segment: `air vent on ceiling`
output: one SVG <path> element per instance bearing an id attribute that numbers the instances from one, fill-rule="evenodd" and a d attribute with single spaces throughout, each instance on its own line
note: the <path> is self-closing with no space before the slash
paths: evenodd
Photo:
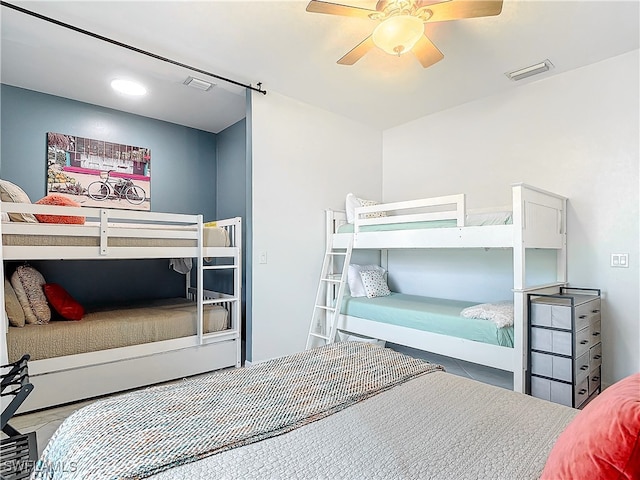
<path id="1" fill-rule="evenodd" d="M 542 62 L 532 65 L 510 72 L 504 73 L 508 78 L 514 81 L 520 80 L 525 78 L 545 72 L 549 70 L 555 66 L 547 59 Z"/>
<path id="2" fill-rule="evenodd" d="M 210 90 L 215 84 L 196 78 L 192 77 L 188 77 L 184 82 L 185 85 L 201 90 L 206 91 Z"/>

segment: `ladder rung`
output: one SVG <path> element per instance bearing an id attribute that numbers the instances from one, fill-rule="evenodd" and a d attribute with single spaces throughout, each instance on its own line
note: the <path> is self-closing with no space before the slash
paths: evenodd
<path id="1" fill-rule="evenodd" d="M 333 312 L 335 311 L 335 308 L 321 305 L 315 305 L 316 308 L 318 308 Z"/>
<path id="2" fill-rule="evenodd" d="M 237 269 L 239 265 L 204 265 L 203 268 L 204 270 L 231 269 Z"/>
<path id="3" fill-rule="evenodd" d="M 326 255 L 346 256 L 348 254 L 345 252 L 326 252 Z"/>
<path id="4" fill-rule="evenodd" d="M 203 299 L 203 305 L 207 305 L 223 303 L 230 302 L 237 302 L 238 299 L 235 297 L 231 298 L 227 298 L 209 299 Z"/>
<path id="5" fill-rule="evenodd" d="M 317 337 L 315 338 L 320 338 L 328 341 L 330 337 L 315 333 L 310 333 L 310 336 Z"/>
<path id="6" fill-rule="evenodd" d="M 323 281 L 333 283 L 341 283 L 341 281 L 340 279 L 322 278 L 321 277 L 321 281 Z"/>

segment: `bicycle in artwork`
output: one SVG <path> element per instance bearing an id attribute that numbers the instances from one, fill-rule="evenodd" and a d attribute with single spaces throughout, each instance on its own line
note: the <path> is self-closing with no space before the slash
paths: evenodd
<path id="1" fill-rule="evenodd" d="M 146 198 L 146 193 L 143 188 L 133 183 L 133 181 L 127 178 L 111 178 L 111 174 L 113 170 L 101 173 L 101 180 L 90 183 L 87 189 L 88 196 L 94 200 L 99 201 L 103 201 L 109 199 L 126 199 L 131 205 L 138 205 L 143 203 Z"/>

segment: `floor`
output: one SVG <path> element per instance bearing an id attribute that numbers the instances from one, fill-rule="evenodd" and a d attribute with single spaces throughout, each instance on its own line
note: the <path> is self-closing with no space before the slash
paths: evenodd
<path id="1" fill-rule="evenodd" d="M 398 345 L 386 344 L 389 348 L 414 357 L 424 359 L 433 363 L 437 363 L 445 367 L 446 371 L 455 375 L 462 376 L 511 390 L 513 385 L 513 377 L 512 373 L 483 366 Z M 67 417 L 80 408 L 93 402 L 93 400 L 77 403 L 17 416 L 12 419 L 10 423 L 13 427 L 22 433 L 36 431 L 38 446 L 38 452 L 42 453 L 47 443 L 58 427 Z"/>
<path id="2" fill-rule="evenodd" d="M 424 359 L 432 363 L 436 363 L 444 366 L 446 371 L 455 375 L 470 378 L 485 383 L 493 385 L 510 390 L 513 390 L 513 373 L 448 357 L 418 350 L 403 346 L 388 343 L 386 346 L 396 351 L 418 358 Z"/>

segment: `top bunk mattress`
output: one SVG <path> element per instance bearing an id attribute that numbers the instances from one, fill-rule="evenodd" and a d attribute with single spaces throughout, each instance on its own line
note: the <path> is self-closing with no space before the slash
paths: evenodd
<path id="1" fill-rule="evenodd" d="M 2 244 L 8 246 L 37 246 L 74 247 L 79 246 L 100 247 L 100 237 L 86 234 L 72 235 L 39 235 L 17 234 L 2 234 Z M 110 236 L 107 243 L 108 247 L 197 247 L 197 241 L 192 239 L 168 238 L 155 238 L 116 236 Z M 221 227 L 203 227 L 203 243 L 205 247 L 228 247 L 230 243 L 228 231 Z"/>
<path id="2" fill-rule="evenodd" d="M 344 296 L 341 313 L 346 315 L 404 327 L 506 347 L 513 347 L 513 327 L 498 328 L 495 323 L 487 320 L 472 318 L 467 318 L 460 316 L 461 311 L 466 308 L 478 304 L 469 302 L 410 295 L 392 292 L 391 295 L 373 298 Z"/>
<path id="3" fill-rule="evenodd" d="M 415 222 L 392 223 L 377 225 L 364 225 L 360 227 L 360 232 L 371 232 L 424 229 L 437 228 L 449 228 L 458 226 L 456 220 L 452 219 L 446 220 L 438 220 Z M 512 211 L 496 211 L 498 212 L 471 214 L 466 215 L 465 225 L 469 226 L 506 225 L 513 224 Z M 354 233 L 354 224 L 347 223 L 339 227 L 337 233 Z"/>

